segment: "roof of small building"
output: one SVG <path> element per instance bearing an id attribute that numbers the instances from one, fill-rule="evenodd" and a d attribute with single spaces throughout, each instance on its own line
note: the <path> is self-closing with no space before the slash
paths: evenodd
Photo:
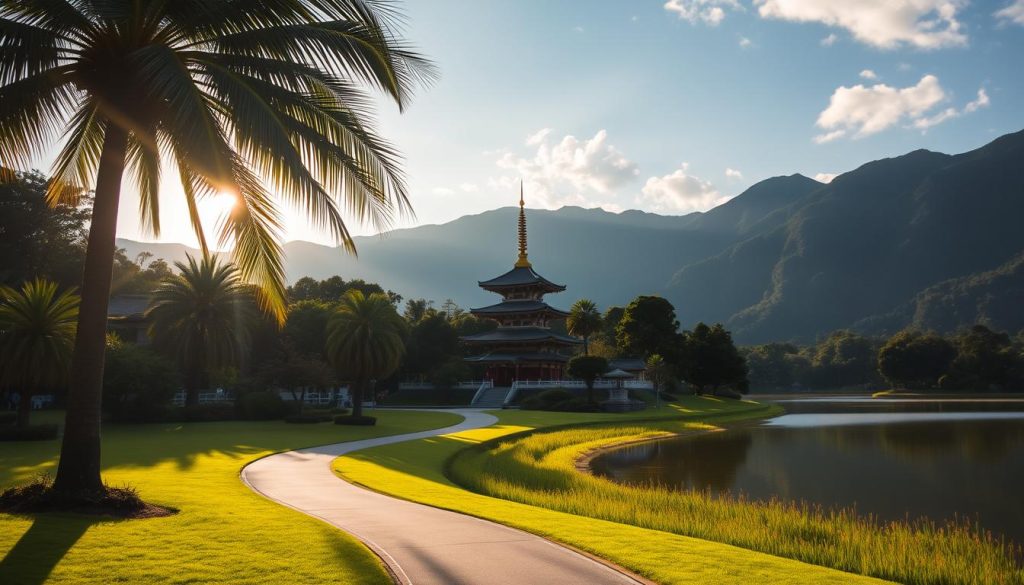
<path id="1" fill-rule="evenodd" d="M 555 308 L 542 301 L 536 300 L 525 299 L 523 300 L 509 300 L 497 304 L 479 308 L 470 309 L 471 314 L 488 315 L 508 314 L 523 313 L 531 313 L 541 311 L 552 313 L 562 317 L 568 316 L 567 312 Z"/>
<path id="2" fill-rule="evenodd" d="M 557 333 L 547 328 L 539 327 L 500 327 L 491 331 L 463 337 L 461 339 L 466 342 L 473 343 L 516 342 L 545 341 L 550 340 L 569 345 L 576 345 L 583 342 L 577 338 Z"/>
<path id="3" fill-rule="evenodd" d="M 468 357 L 463 361 L 474 363 L 491 363 L 514 362 L 537 362 L 542 361 L 563 363 L 569 360 L 568 356 L 552 353 L 537 352 L 533 353 L 492 353 Z"/>
<path id="4" fill-rule="evenodd" d="M 560 292 L 565 290 L 566 286 L 553 283 L 540 275 L 530 266 L 518 266 L 499 276 L 489 280 L 478 282 L 479 286 L 485 289 L 503 289 L 528 286 L 536 286 L 548 292 Z"/>
<path id="5" fill-rule="evenodd" d="M 143 317 L 150 304 L 150 296 L 145 294 L 128 294 L 124 295 L 117 295 L 110 298 L 107 311 L 108 319 L 122 319 L 132 317 L 139 318 Z"/>
<path id="6" fill-rule="evenodd" d="M 620 369 L 628 372 L 645 370 L 646 368 L 645 362 L 641 359 L 637 358 L 617 358 L 609 360 L 609 369 Z"/>

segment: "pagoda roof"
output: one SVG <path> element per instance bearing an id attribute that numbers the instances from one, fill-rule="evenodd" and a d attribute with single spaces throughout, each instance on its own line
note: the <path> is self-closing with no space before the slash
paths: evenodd
<path id="1" fill-rule="evenodd" d="M 565 290 L 566 286 L 553 283 L 543 277 L 533 270 L 532 266 L 516 266 L 511 270 L 499 276 L 489 280 L 477 282 L 480 287 L 486 289 L 506 289 L 532 286 L 540 288 L 548 292 L 560 292 Z"/>
<path id="2" fill-rule="evenodd" d="M 520 353 L 493 352 L 482 355 L 467 357 L 463 361 L 474 363 L 495 363 L 512 362 L 535 361 L 544 361 L 567 362 L 569 358 L 561 354 L 540 352 L 528 353 Z"/>
<path id="3" fill-rule="evenodd" d="M 576 345 L 583 342 L 579 339 L 554 332 L 547 328 L 530 326 L 532 327 L 500 327 L 491 331 L 460 338 L 468 343 L 528 342 L 549 340 L 568 345 Z"/>
<path id="4" fill-rule="evenodd" d="M 540 300 L 525 299 L 521 300 L 510 300 L 484 307 L 471 309 L 470 312 L 475 315 L 496 315 L 522 313 L 530 313 L 542 311 L 554 314 L 563 317 L 569 316 L 567 312 L 555 308 Z"/>

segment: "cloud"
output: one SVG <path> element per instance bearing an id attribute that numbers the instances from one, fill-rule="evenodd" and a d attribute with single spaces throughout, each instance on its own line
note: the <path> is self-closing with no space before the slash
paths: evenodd
<path id="1" fill-rule="evenodd" d="M 978 90 L 976 99 L 973 101 L 968 103 L 964 108 L 964 113 L 970 113 L 987 106 L 990 105 L 990 100 L 984 88 Z"/>
<path id="2" fill-rule="evenodd" d="M 925 117 L 927 112 L 947 97 L 936 76 L 926 75 L 914 86 L 898 89 L 882 84 L 867 87 L 860 85 L 849 87 L 842 86 L 836 89 L 831 97 L 829 106 L 819 114 L 816 125 L 826 132 L 815 137 L 815 142 L 824 143 L 852 133 L 854 138 L 860 138 L 882 131 L 906 119 L 915 120 Z"/>
<path id="3" fill-rule="evenodd" d="M 534 133 L 527 137 L 525 143 L 528 146 L 534 146 L 542 143 L 551 132 L 553 130 L 550 128 L 542 128 Z"/>
<path id="4" fill-rule="evenodd" d="M 839 173 L 816 173 L 813 178 L 817 181 L 823 183 L 830 183 Z"/>
<path id="5" fill-rule="evenodd" d="M 479 188 L 477 184 L 471 183 L 463 183 L 459 185 L 459 189 L 464 192 L 469 193 L 478 192 Z"/>
<path id="6" fill-rule="evenodd" d="M 572 30 L 575 32 L 579 33 L 583 33 L 584 31 L 584 27 L 580 26 L 574 26 Z"/>
<path id="7" fill-rule="evenodd" d="M 1024 0 L 1013 0 L 1003 8 L 992 14 L 1003 24 L 1011 23 L 1024 26 Z"/>
<path id="8" fill-rule="evenodd" d="M 874 71 L 870 69 L 865 69 L 860 72 L 860 77 L 865 79 L 872 80 L 876 80 L 878 77 Z"/>
<path id="9" fill-rule="evenodd" d="M 549 141 L 550 130 L 540 136 L 534 134 L 530 145 L 538 147 L 534 154 L 524 157 L 511 153 L 505 153 L 495 162 L 500 168 L 512 171 L 528 183 L 545 206 L 555 206 L 559 204 L 591 204 L 587 196 L 594 194 L 609 195 L 617 188 L 634 179 L 638 174 L 637 165 L 616 148 L 608 142 L 607 132 L 602 128 L 590 139 L 581 139 L 568 135 L 556 142 Z"/>
<path id="10" fill-rule="evenodd" d="M 861 85 L 837 88 L 831 97 L 829 106 L 819 114 L 816 125 L 825 132 L 814 137 L 815 142 L 824 143 L 846 136 L 861 138 L 881 131 L 905 121 L 912 127 L 923 131 L 949 120 L 988 106 L 991 101 L 983 88 L 978 90 L 976 99 L 965 105 L 961 111 L 951 106 L 935 112 L 934 108 L 947 100 L 947 94 L 934 75 L 925 75 L 916 85 L 904 88 L 894 88 L 884 84 L 878 84 L 868 87 Z"/>
<path id="11" fill-rule="evenodd" d="M 741 171 L 731 168 L 726 168 L 724 172 L 727 179 L 734 180 L 743 180 L 743 175 Z"/>
<path id="12" fill-rule="evenodd" d="M 966 5 L 967 0 L 880 0 L 862 1 L 840 0 L 753 0 L 761 17 L 799 22 L 816 22 L 847 30 L 859 41 L 878 48 L 892 49 L 905 45 L 923 49 L 936 49 L 946 47 L 967 45 L 967 38 L 957 17 L 958 11 Z"/>
<path id="13" fill-rule="evenodd" d="M 737 0 L 668 0 L 663 6 L 665 10 L 676 14 L 679 19 L 695 24 L 702 22 L 711 26 L 718 26 L 726 16 L 726 9 L 733 11 L 743 9 Z"/>
<path id="14" fill-rule="evenodd" d="M 741 48 L 747 48 L 751 47 L 753 43 L 752 42 L 749 38 L 744 37 L 740 37 L 738 43 Z"/>
<path id="15" fill-rule="evenodd" d="M 838 39 L 838 35 L 832 33 L 822 39 L 821 39 L 820 43 L 822 46 L 829 47 L 833 46 Z"/>
<path id="16" fill-rule="evenodd" d="M 730 199 L 721 195 L 710 181 L 688 174 L 688 163 L 683 162 L 679 169 L 670 174 L 659 177 L 649 177 L 642 189 L 642 193 L 637 202 L 654 212 L 667 213 L 687 213 L 695 211 L 705 211 Z"/>

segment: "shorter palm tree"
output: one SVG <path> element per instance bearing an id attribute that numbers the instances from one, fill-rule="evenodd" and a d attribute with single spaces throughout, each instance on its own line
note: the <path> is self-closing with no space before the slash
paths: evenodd
<path id="1" fill-rule="evenodd" d="M 79 297 L 68 290 L 58 293 L 57 283 L 39 279 L 24 284 L 20 290 L 0 286 L 0 383 L 20 395 L 17 424 L 26 427 L 30 418 L 32 394 L 41 388 L 52 387 L 65 382 L 70 365 L 78 317 Z"/>
<path id="2" fill-rule="evenodd" d="M 602 325 L 602 317 L 596 305 L 593 301 L 584 298 L 577 301 L 572 305 L 569 315 L 566 320 L 566 326 L 569 333 L 582 338 L 584 342 L 584 355 L 589 355 L 589 337 L 600 330 Z"/>
<path id="3" fill-rule="evenodd" d="M 338 370 L 343 378 L 351 381 L 354 416 L 362 416 L 362 404 L 365 391 L 372 381 L 386 377 L 397 369 L 405 352 L 405 322 L 386 295 L 375 293 L 367 297 L 360 290 L 350 290 L 341 300 L 327 327 L 327 357 Z"/>
<path id="4" fill-rule="evenodd" d="M 232 264 L 219 262 L 215 256 L 205 255 L 199 263 L 191 256 L 187 256 L 187 263 L 175 263 L 181 274 L 166 278 L 154 292 L 147 315 L 150 319 L 149 334 L 158 348 L 173 356 L 183 370 L 187 405 L 198 404 L 198 391 L 207 382 L 211 370 L 237 364 L 248 344 L 252 327 L 258 317 L 251 288 L 242 282 L 238 269 Z"/>

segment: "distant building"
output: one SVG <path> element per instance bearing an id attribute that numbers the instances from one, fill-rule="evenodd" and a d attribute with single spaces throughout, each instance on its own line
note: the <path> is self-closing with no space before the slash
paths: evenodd
<path id="1" fill-rule="evenodd" d="M 553 283 L 535 272 L 527 256 L 527 235 L 524 202 L 521 191 L 518 231 L 519 256 L 512 270 L 495 278 L 477 283 L 482 289 L 502 295 L 502 302 L 469 311 L 475 316 L 496 321 L 499 326 L 494 330 L 461 338 L 464 343 L 478 350 L 479 354 L 466 358 L 467 362 L 486 366 L 485 377 L 499 387 L 509 386 L 516 380 L 561 380 L 572 348 L 582 343 L 578 338 L 558 333 L 550 328 L 551 321 L 567 318 L 568 313 L 550 306 L 543 299 L 545 294 L 565 291 L 565 286 Z"/>
<path id="2" fill-rule="evenodd" d="M 150 296 L 146 294 L 126 294 L 111 297 L 108 305 L 107 328 L 109 333 L 115 334 L 124 342 L 147 346 L 150 342 L 147 331 L 148 321 L 145 314 L 150 302 Z"/>

